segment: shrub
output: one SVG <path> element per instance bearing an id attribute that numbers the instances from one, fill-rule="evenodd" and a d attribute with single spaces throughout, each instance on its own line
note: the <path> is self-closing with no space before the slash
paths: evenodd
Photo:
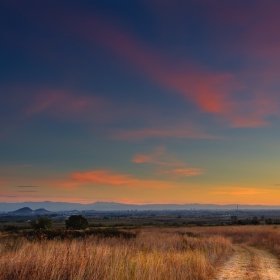
<path id="1" fill-rule="evenodd" d="M 260 223 L 260 222 L 257 217 L 253 217 L 252 222 L 251 220 L 251 224 L 255 225 L 259 225 Z"/>
<path id="2" fill-rule="evenodd" d="M 65 222 L 67 230 L 68 229 L 74 229 L 78 230 L 81 229 L 85 229 L 89 226 L 88 221 L 86 218 L 81 215 L 71 215 Z"/>
<path id="3" fill-rule="evenodd" d="M 46 217 L 42 217 L 38 218 L 38 220 L 34 220 L 30 223 L 33 229 L 50 229 L 52 226 L 52 220 Z"/>

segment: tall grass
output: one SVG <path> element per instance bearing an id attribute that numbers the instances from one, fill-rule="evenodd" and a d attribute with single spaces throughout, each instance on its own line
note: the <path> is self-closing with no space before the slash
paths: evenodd
<path id="1" fill-rule="evenodd" d="M 0 279 L 36 279 L 46 280 L 53 279 L 57 280 L 68 279 L 93 279 L 99 280 L 108 279 L 137 279 L 142 280 L 187 279 L 200 280 L 209 279 L 213 274 L 217 263 L 231 254 L 232 246 L 229 240 L 221 236 L 191 237 L 173 232 L 162 232 L 158 229 L 142 230 L 135 239 L 107 238 L 90 237 L 82 240 L 48 241 L 30 242 L 25 239 L 19 239 L 0 241 Z"/>
<path id="2" fill-rule="evenodd" d="M 190 230 L 195 233 L 200 234 L 205 237 L 210 236 L 215 236 L 220 235 L 230 239 L 233 243 L 240 244 L 245 244 L 251 246 L 263 246 L 269 249 L 280 257 L 280 226 L 262 225 L 257 226 L 232 226 L 210 227 L 195 227 Z"/>

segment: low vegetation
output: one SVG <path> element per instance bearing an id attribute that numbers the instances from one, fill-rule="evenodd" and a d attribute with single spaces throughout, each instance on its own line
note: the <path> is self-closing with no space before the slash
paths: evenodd
<path id="1" fill-rule="evenodd" d="M 71 240 L 79 238 L 86 238 L 93 235 L 101 238 L 110 237 L 120 237 L 126 239 L 131 238 L 135 238 L 137 234 L 112 228 L 107 228 L 101 229 L 95 228 L 93 229 L 83 230 L 61 229 L 55 229 L 43 230 L 41 229 L 33 231 L 25 231 L 18 234 L 19 237 L 26 237 L 28 241 L 45 240 Z"/>
<path id="2" fill-rule="evenodd" d="M 89 225 L 88 220 L 84 217 L 81 215 L 71 215 L 65 222 L 66 228 L 69 229 L 77 229 L 75 230 L 86 229 Z"/>
<path id="3" fill-rule="evenodd" d="M 42 217 L 38 218 L 38 220 L 34 220 L 30 223 L 32 228 L 35 229 L 44 229 L 46 230 L 51 228 L 52 226 L 52 220 L 49 218 L 45 217 Z"/>

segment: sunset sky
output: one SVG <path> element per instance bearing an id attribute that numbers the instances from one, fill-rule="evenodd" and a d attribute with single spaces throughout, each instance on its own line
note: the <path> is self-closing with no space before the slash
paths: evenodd
<path id="1" fill-rule="evenodd" d="M 0 202 L 45 201 L 59 201 L 89 203 L 97 201 L 109 201 L 140 204 L 149 203 L 227 203 L 280 205 L 280 1 L 266 0 L 220 1 L 212 0 L 121 0 L 84 1 L 34 0 L 26 1 L 0 0 Z"/>

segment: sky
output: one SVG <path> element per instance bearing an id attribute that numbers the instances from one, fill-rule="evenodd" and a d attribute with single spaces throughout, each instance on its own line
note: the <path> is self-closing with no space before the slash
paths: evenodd
<path id="1" fill-rule="evenodd" d="M 226 0 L 121 0 L 86 1 L 36 0 L 25 1 L 0 0 L 0 202 L 57 201 L 88 203 L 99 201 L 109 201 L 140 204 L 159 203 L 223 203 L 280 205 L 280 175 L 279 170 L 280 148 L 280 28 L 280 2 L 272 0 L 246 0 L 240 1 Z"/>

